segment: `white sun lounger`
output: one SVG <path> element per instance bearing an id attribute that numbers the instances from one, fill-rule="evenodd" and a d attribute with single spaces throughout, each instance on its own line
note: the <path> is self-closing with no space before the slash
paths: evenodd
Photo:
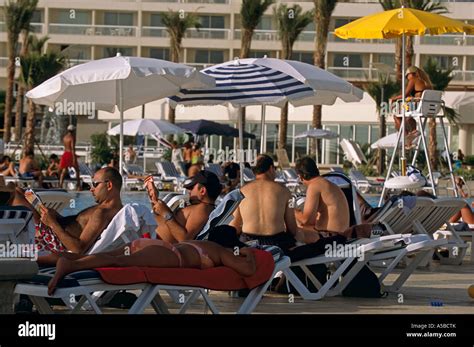
<path id="1" fill-rule="evenodd" d="M 97 298 L 92 295 L 93 292 L 128 290 L 138 290 L 142 292 L 127 313 L 132 314 L 141 314 L 150 304 L 157 313 L 169 313 L 168 307 L 159 294 L 160 289 L 169 292 L 180 291 L 183 295 L 182 305 L 178 313 L 185 313 L 191 304 L 201 295 L 212 313 L 216 314 L 220 312 L 207 293 L 207 288 L 195 286 L 159 284 L 152 284 L 145 282 L 121 285 L 108 284 L 103 281 L 97 271 L 89 270 L 76 272 L 68 275 L 61 283 L 52 296 L 47 295 L 47 284 L 54 272 L 54 267 L 45 270 L 30 281 L 17 284 L 15 288 L 15 293 L 28 295 L 36 306 L 39 312 L 43 314 L 50 314 L 55 313 L 45 298 L 61 298 L 71 310 L 71 313 L 77 313 L 87 302 L 97 314 L 103 313 L 97 302 Z M 289 258 L 284 256 L 277 256 L 277 252 L 269 249 L 272 253 L 275 263 L 272 275 L 262 284 L 252 289 L 236 313 L 241 314 L 248 314 L 252 312 L 261 300 L 263 295 L 269 286 L 275 274 L 287 268 L 290 264 Z M 83 296 L 79 301 L 78 296 Z"/>

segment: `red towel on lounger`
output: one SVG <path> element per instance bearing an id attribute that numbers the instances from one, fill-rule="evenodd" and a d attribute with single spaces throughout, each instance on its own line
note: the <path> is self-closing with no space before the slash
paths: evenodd
<path id="1" fill-rule="evenodd" d="M 173 285 L 200 287 L 215 290 L 226 290 L 252 289 L 264 283 L 269 279 L 273 272 L 274 264 L 273 256 L 268 252 L 260 250 L 254 249 L 257 267 L 256 271 L 252 276 L 246 277 L 240 275 L 232 269 L 222 266 L 207 269 L 171 268 L 135 267 L 117 268 L 100 268 L 96 269 L 100 274 L 103 281 L 110 284 L 121 285 L 146 282 L 154 284 Z"/>

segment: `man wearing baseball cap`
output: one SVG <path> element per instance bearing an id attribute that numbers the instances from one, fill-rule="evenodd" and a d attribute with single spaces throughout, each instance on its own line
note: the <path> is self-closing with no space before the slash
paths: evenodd
<path id="1" fill-rule="evenodd" d="M 75 129 L 76 129 L 74 125 L 70 124 L 67 128 L 67 134 L 63 137 L 64 151 L 63 156 L 62 154 L 59 167 L 60 173 L 60 186 L 62 189 L 65 176 L 69 167 L 73 167 L 76 171 L 77 189 L 79 190 L 81 189 L 80 174 L 77 158 L 75 151 L 75 142 L 76 144 Z"/>
<path id="2" fill-rule="evenodd" d="M 158 237 L 167 242 L 174 243 L 194 239 L 208 221 L 210 213 L 215 209 L 215 201 L 221 192 L 222 187 L 218 177 L 214 173 L 203 170 L 184 182 L 184 188 L 189 189 L 190 199 L 190 206 L 185 207 L 173 213 L 167 205 L 161 200 L 152 201 L 153 209 L 158 226 L 156 230 Z"/>

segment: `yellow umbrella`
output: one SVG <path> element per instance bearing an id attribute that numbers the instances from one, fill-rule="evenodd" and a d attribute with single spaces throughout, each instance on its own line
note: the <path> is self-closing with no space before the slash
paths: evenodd
<path id="1" fill-rule="evenodd" d="M 474 33 L 474 26 L 443 16 L 410 8 L 399 8 L 366 16 L 340 27 L 335 30 L 335 34 L 344 39 L 354 38 L 363 39 L 372 39 L 391 38 L 398 37 L 402 35 L 426 35 L 424 34 L 438 35 L 446 33 Z"/>
<path id="2" fill-rule="evenodd" d="M 474 26 L 440 15 L 414 9 L 401 7 L 401 8 L 382 12 L 363 17 L 336 29 L 335 34 L 339 37 L 346 39 L 352 38 L 365 39 L 393 38 L 402 36 L 402 47 L 405 47 L 405 35 L 421 35 L 430 34 L 435 35 L 447 33 L 474 33 Z M 405 175 L 406 171 L 404 136 L 402 136 L 402 153 L 401 158 L 402 170 L 402 174 Z M 405 125 L 405 107 L 402 107 L 402 130 L 404 133 Z M 405 80 L 403 77 L 402 82 L 402 103 L 404 106 L 405 88 Z M 405 71 L 405 54 L 402 54 L 402 71 Z"/>

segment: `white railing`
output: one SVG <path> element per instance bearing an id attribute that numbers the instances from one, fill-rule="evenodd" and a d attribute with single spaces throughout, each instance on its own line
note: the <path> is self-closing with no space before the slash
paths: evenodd
<path id="1" fill-rule="evenodd" d="M 141 2 L 151 2 L 170 3 L 193 3 L 212 4 L 229 4 L 231 0 L 141 0 Z"/>
<path id="2" fill-rule="evenodd" d="M 264 41 L 275 41 L 279 40 L 278 34 L 277 30 L 255 30 L 252 37 L 253 40 Z M 240 29 L 236 29 L 233 33 L 233 38 L 236 39 L 241 39 L 241 31 Z"/>
<path id="3" fill-rule="evenodd" d="M 30 24 L 31 28 L 31 32 L 34 33 L 40 34 L 44 32 L 44 23 L 32 23 Z M 0 22 L 0 32 L 5 32 L 7 31 L 6 24 L 5 22 Z"/>
<path id="4" fill-rule="evenodd" d="M 209 64 L 211 63 L 206 64 L 202 63 L 183 63 L 189 66 L 195 67 L 198 69 L 196 70 L 201 70 L 210 66 L 215 65 L 213 64 Z"/>
<path id="5" fill-rule="evenodd" d="M 453 76 L 453 80 L 451 81 L 462 82 L 474 82 L 474 71 L 468 71 L 470 70 L 462 71 L 457 70 L 459 71 L 454 71 L 452 72 Z"/>
<path id="6" fill-rule="evenodd" d="M 474 46 L 474 35 L 465 35 L 459 34 L 461 35 L 437 35 L 433 36 L 429 35 L 423 36 L 420 37 L 420 44 L 433 45 L 444 45 L 467 46 Z"/>
<path id="7" fill-rule="evenodd" d="M 201 28 L 198 30 L 194 28 L 190 28 L 186 33 L 186 38 L 210 39 L 226 39 L 230 38 L 230 34 L 231 30 L 229 29 L 223 29 L 205 28 Z"/>
<path id="8" fill-rule="evenodd" d="M 199 29 L 191 28 L 186 31 L 185 38 L 204 39 L 228 39 L 230 36 L 230 29 L 199 28 Z M 170 37 L 165 27 L 143 26 L 140 34 L 144 37 L 161 37 L 165 38 Z"/>
<path id="9" fill-rule="evenodd" d="M 165 27 L 164 27 L 142 26 L 141 30 L 141 36 L 144 37 L 161 37 L 165 38 L 169 37 L 169 35 Z"/>
<path id="10" fill-rule="evenodd" d="M 356 79 L 360 80 L 361 79 L 366 80 L 367 78 L 371 79 L 370 72 L 370 68 L 348 67 L 328 67 L 327 70 L 328 71 L 342 78 L 349 79 Z"/>
<path id="11" fill-rule="evenodd" d="M 133 37 L 137 36 L 137 27 L 133 26 L 117 26 L 99 25 L 77 24 L 51 23 L 53 24 L 49 24 L 49 33 L 52 34 L 80 35 L 95 36 L 112 36 Z"/>
<path id="12" fill-rule="evenodd" d="M 0 57 L 0 67 L 2 68 L 6 68 L 8 64 L 9 60 L 9 58 L 7 57 Z"/>
<path id="13" fill-rule="evenodd" d="M 331 42 L 352 43 L 360 43 L 379 44 L 393 44 L 395 43 L 395 39 L 343 39 L 335 35 L 333 31 L 328 34 L 328 41 Z"/>
<path id="14" fill-rule="evenodd" d="M 69 58 L 68 61 L 67 67 L 69 68 L 73 66 L 85 63 L 91 61 L 91 59 L 73 59 Z"/>

